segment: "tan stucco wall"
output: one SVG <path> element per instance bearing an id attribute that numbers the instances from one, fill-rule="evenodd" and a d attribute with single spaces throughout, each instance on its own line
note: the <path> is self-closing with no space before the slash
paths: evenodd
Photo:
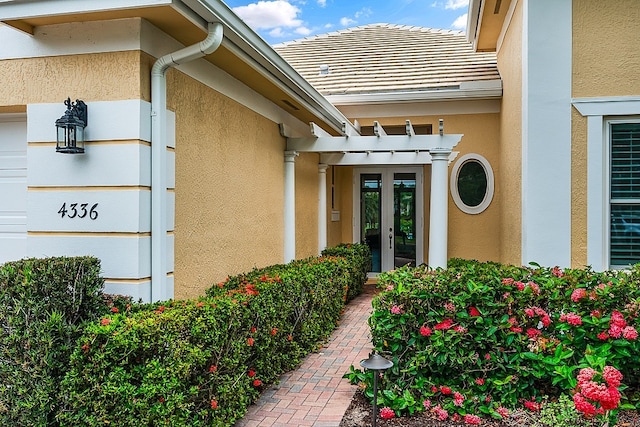
<path id="1" fill-rule="evenodd" d="M 6 60 L 0 61 L 0 82 L 11 82 L 0 86 L 0 106 L 63 102 L 68 97 L 81 99 L 86 102 L 131 99 L 149 99 L 149 89 L 143 90 L 145 77 L 140 74 L 141 67 L 146 68 L 145 59 L 139 50 L 107 53 Z M 68 93 L 72 87 L 74 93 Z"/>
<path id="2" fill-rule="evenodd" d="M 573 58 L 572 94 L 573 98 L 640 95 L 640 80 L 637 73 L 640 68 L 640 32 L 637 27 L 640 20 L 640 3 L 636 0 L 617 0 L 614 5 L 596 0 L 573 0 L 573 41 L 572 52 Z M 587 261 L 587 120 L 573 108 L 572 115 L 572 266 L 577 267 L 585 266 Z"/>
<path id="3" fill-rule="evenodd" d="M 496 190 L 492 203 L 486 211 L 477 215 L 466 214 L 459 210 L 449 195 L 449 237 L 448 257 L 474 258 L 480 260 L 499 260 L 500 220 L 500 183 L 496 178 Z M 439 117 L 444 119 L 446 133 L 465 135 L 454 151 L 459 151 L 459 156 L 469 153 L 477 153 L 487 158 L 495 172 L 500 169 L 498 148 L 499 134 L 499 117 L 497 113 L 445 116 L 428 116 L 376 118 L 383 125 L 403 125 L 408 118 L 414 125 L 431 124 L 433 129 L 437 130 Z M 339 180 L 336 184 L 336 190 L 339 194 L 342 206 L 341 225 L 341 241 L 352 241 L 353 224 L 353 168 L 340 167 Z M 424 251 L 426 262 L 428 253 L 430 182 L 431 167 L 427 164 L 424 169 L 424 216 L 425 220 Z M 372 125 L 372 120 L 365 118 L 355 118 L 364 126 Z M 449 178 L 445 184 L 449 190 Z"/>
<path id="4" fill-rule="evenodd" d="M 522 164 L 522 19 L 522 1 L 519 1 L 516 7 L 501 47 L 497 56 L 499 69 L 503 83 L 503 94 L 500 117 L 499 134 L 499 162 L 500 168 L 496 171 L 496 180 L 499 184 L 499 193 L 502 201 L 500 213 L 500 262 L 521 265 L 522 229 L 522 180 L 521 176 Z"/>
<path id="5" fill-rule="evenodd" d="M 185 298 L 201 295 L 208 286 L 230 275 L 283 261 L 284 152 L 285 142 L 279 133 L 278 125 L 232 100 L 172 69 L 168 76 L 168 108 L 176 110 L 176 182 L 175 255 L 175 298 Z M 303 157 L 296 160 L 297 177 L 303 180 L 297 184 L 297 195 L 303 195 L 306 187 L 315 184 L 306 178 L 309 160 Z M 297 209 L 298 223 L 302 228 L 313 206 Z M 309 248 L 302 232 L 298 233 L 300 254 Z M 317 195 L 317 165 L 315 171 Z"/>

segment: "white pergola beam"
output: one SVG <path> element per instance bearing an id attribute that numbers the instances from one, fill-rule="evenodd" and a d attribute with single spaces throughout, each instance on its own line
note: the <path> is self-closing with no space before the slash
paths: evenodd
<path id="1" fill-rule="evenodd" d="M 325 137 L 332 138 L 331 134 L 330 134 L 313 122 L 309 122 L 310 128 L 311 136 L 320 138 L 321 137 Z"/>
<path id="2" fill-rule="evenodd" d="M 406 120 L 405 126 L 406 130 L 406 135 L 409 136 L 415 136 L 416 134 L 414 129 L 410 121 L 411 120 Z"/>
<path id="3" fill-rule="evenodd" d="M 408 151 L 429 151 L 438 148 L 442 148 L 453 149 L 459 142 L 463 136 L 462 134 L 450 134 L 442 136 L 436 135 L 419 135 L 411 136 L 403 135 L 369 136 L 333 137 L 329 136 L 315 137 L 291 138 L 287 139 L 287 151 L 326 153 L 327 152 L 340 152 L 393 151 L 397 152 Z"/>
<path id="4" fill-rule="evenodd" d="M 360 136 L 361 127 L 358 121 L 356 120 L 355 120 L 353 125 L 347 122 L 343 122 L 342 125 L 342 135 L 346 137 L 359 136 Z"/>
<path id="5" fill-rule="evenodd" d="M 389 152 L 373 152 L 369 153 L 363 152 L 355 153 L 327 153 L 321 154 L 320 159 L 321 163 L 340 166 L 369 165 L 400 165 L 423 164 L 430 164 L 432 160 L 431 155 L 427 152 L 397 152 L 393 153 Z"/>
<path id="6" fill-rule="evenodd" d="M 378 121 L 374 121 L 373 131 L 375 136 L 378 137 L 386 136 L 387 135 L 386 132 L 383 127 Z"/>

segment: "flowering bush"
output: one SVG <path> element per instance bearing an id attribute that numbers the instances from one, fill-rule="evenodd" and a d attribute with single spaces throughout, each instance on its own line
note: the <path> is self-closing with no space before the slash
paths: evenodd
<path id="1" fill-rule="evenodd" d="M 540 412 L 543 396 L 557 397 L 564 393 L 572 394 L 579 382 L 577 375 L 580 368 L 592 367 L 600 372 L 605 365 L 615 368 L 627 379 L 626 386 L 639 389 L 640 345 L 637 338 L 638 317 L 640 313 L 640 266 L 625 272 L 612 271 L 597 273 L 589 269 L 579 270 L 540 267 L 536 265 L 530 268 L 452 259 L 447 270 L 431 270 L 426 267 L 404 268 L 380 275 L 378 285 L 382 291 L 373 301 L 374 311 L 370 319 L 373 343 L 376 350 L 394 362 L 394 366 L 385 372 L 380 385 L 379 403 L 401 413 L 429 410 L 440 419 L 455 416 L 472 424 L 479 415 L 507 418 L 511 409 L 524 408 L 528 411 Z M 624 399 L 621 393 L 616 394 L 609 385 L 607 399 L 593 400 L 588 385 L 586 397 L 583 390 L 580 395 L 597 408 L 606 408 Z M 365 395 L 372 399 L 371 376 L 353 369 L 346 376 L 355 381 L 364 381 Z M 615 417 L 613 407 L 608 416 Z"/>
<path id="2" fill-rule="evenodd" d="M 67 367 L 68 371 L 58 396 L 62 407 L 55 419 L 63 426 L 103 426 L 108 424 L 117 426 L 166 425 L 178 426 L 231 425 L 244 414 L 248 405 L 282 373 L 296 366 L 303 356 L 316 349 L 319 341 L 327 337 L 335 327 L 346 300 L 348 290 L 363 287 L 354 283 L 363 266 L 341 256 L 323 256 L 255 270 L 228 279 L 211 287 L 206 297 L 197 300 L 161 302 L 123 310 L 119 307 L 88 325 L 79 339 Z"/>

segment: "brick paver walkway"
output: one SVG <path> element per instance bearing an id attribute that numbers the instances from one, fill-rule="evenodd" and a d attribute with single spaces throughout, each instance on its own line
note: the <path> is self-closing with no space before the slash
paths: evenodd
<path id="1" fill-rule="evenodd" d="M 310 354 L 297 369 L 281 376 L 279 384 L 265 391 L 258 401 L 250 407 L 244 418 L 236 423 L 235 427 L 304 426 L 327 427 L 338 427 L 341 420 L 353 397 L 356 387 L 341 377 L 349 370 L 350 364 L 359 367 L 359 361 L 367 358 L 371 349 L 371 339 L 367 321 L 371 311 L 371 301 L 375 291 L 375 284 L 366 284 L 363 294 L 351 301 L 346 308 L 339 325 L 323 348 L 319 352 Z"/>

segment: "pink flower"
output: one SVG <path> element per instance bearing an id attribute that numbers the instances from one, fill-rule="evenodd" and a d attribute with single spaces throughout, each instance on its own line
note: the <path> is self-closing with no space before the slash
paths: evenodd
<path id="1" fill-rule="evenodd" d="M 512 278 L 506 278 L 502 279 L 502 284 L 506 285 L 510 285 L 514 283 L 514 279 Z"/>
<path id="2" fill-rule="evenodd" d="M 574 313 L 569 313 L 565 314 L 563 313 L 560 317 L 559 321 L 564 322 L 566 322 L 571 325 L 573 326 L 577 326 L 582 324 L 582 320 L 580 316 Z"/>
<path id="3" fill-rule="evenodd" d="M 597 338 L 604 341 L 608 340 L 610 337 L 609 335 L 605 330 L 597 335 Z"/>
<path id="4" fill-rule="evenodd" d="M 431 401 L 428 399 L 427 399 L 423 401 L 423 405 L 425 409 L 425 410 L 429 410 L 431 407 Z"/>
<path id="5" fill-rule="evenodd" d="M 601 314 L 600 310 L 594 310 L 589 314 L 593 317 L 598 318 L 598 319 L 602 317 L 602 312 Z"/>
<path id="6" fill-rule="evenodd" d="M 488 354 L 485 354 L 485 360 L 491 360 L 491 356 L 490 353 L 486 353 Z"/>
<path id="7" fill-rule="evenodd" d="M 611 337 L 616 338 L 616 339 L 621 337 L 622 335 L 623 328 L 615 324 L 611 324 L 608 332 Z"/>
<path id="8" fill-rule="evenodd" d="M 530 400 L 532 401 L 526 401 L 524 402 L 524 406 L 528 409 L 533 412 L 536 412 L 540 410 L 541 406 L 541 404 L 536 402 L 535 400 Z"/>
<path id="9" fill-rule="evenodd" d="M 523 329 L 520 327 L 518 327 L 512 326 L 510 329 L 511 332 L 518 333 L 522 333 Z"/>
<path id="10" fill-rule="evenodd" d="M 468 414 L 464 416 L 464 422 L 467 424 L 475 425 L 479 425 L 481 421 L 480 417 L 476 415 L 470 414 Z"/>
<path id="11" fill-rule="evenodd" d="M 611 315 L 611 317 L 610 324 L 615 325 L 621 328 L 623 328 L 627 326 L 627 324 L 625 320 L 623 315 L 618 311 L 614 310 Z"/>
<path id="12" fill-rule="evenodd" d="M 512 326 L 516 326 L 517 324 L 517 319 L 515 317 L 510 317 L 508 320 L 508 324 L 509 322 Z"/>
<path id="13" fill-rule="evenodd" d="M 420 328 L 420 334 L 427 337 L 431 335 L 432 334 L 432 330 L 428 327 L 424 325 Z"/>
<path id="14" fill-rule="evenodd" d="M 530 280 L 527 284 L 532 291 L 533 294 L 538 295 L 540 294 L 540 290 L 539 286 L 535 283 L 531 281 Z"/>
<path id="15" fill-rule="evenodd" d="M 456 310 L 456 308 L 454 304 L 450 303 L 445 303 L 444 306 L 445 310 L 451 312 L 455 312 Z"/>
<path id="16" fill-rule="evenodd" d="M 517 282 L 515 282 L 515 284 L 516 288 L 520 291 L 523 291 L 525 288 L 525 284 L 519 281 Z"/>
<path id="17" fill-rule="evenodd" d="M 395 417 L 395 413 L 391 408 L 387 407 L 384 407 L 380 409 L 380 415 L 382 419 L 390 419 Z"/>
<path id="18" fill-rule="evenodd" d="M 535 315 L 534 310 L 533 308 L 526 308 L 524 311 L 527 316 L 529 317 L 533 317 Z"/>
<path id="19" fill-rule="evenodd" d="M 401 307 L 397 305 L 393 305 L 390 310 L 391 313 L 396 315 L 404 313 Z"/>
<path id="20" fill-rule="evenodd" d="M 603 378 L 607 383 L 610 387 L 614 387 L 616 388 L 620 386 L 623 375 L 615 368 L 611 366 L 605 366 L 602 375 Z"/>
<path id="21" fill-rule="evenodd" d="M 496 411 L 501 417 L 505 419 L 509 417 L 509 413 L 508 409 L 505 408 L 501 406 L 497 408 Z"/>
<path id="22" fill-rule="evenodd" d="M 465 399 L 464 395 L 458 392 L 454 392 L 454 405 L 461 407 Z"/>
<path id="23" fill-rule="evenodd" d="M 532 328 L 528 328 L 526 332 L 529 338 L 530 339 L 534 339 L 539 336 L 543 334 L 542 333 L 540 330 Z"/>
<path id="24" fill-rule="evenodd" d="M 577 377 L 578 383 L 584 383 L 590 381 L 596 373 L 595 369 L 589 368 L 584 368 L 582 369 L 581 369 Z"/>
<path id="25" fill-rule="evenodd" d="M 444 409 L 441 408 L 440 405 L 437 405 L 434 409 L 434 411 L 439 419 L 442 420 L 446 420 L 448 417 L 448 412 Z"/>
<path id="26" fill-rule="evenodd" d="M 555 267 L 553 267 L 552 271 L 551 271 L 553 275 L 559 278 L 564 276 L 563 271 L 557 266 Z"/>
<path id="27" fill-rule="evenodd" d="M 638 333 L 636 329 L 631 326 L 627 326 L 623 329 L 622 333 L 623 337 L 628 340 L 634 340 L 638 337 Z"/>
<path id="28" fill-rule="evenodd" d="M 475 381 L 476 384 L 480 386 L 484 385 L 485 381 L 485 379 L 483 378 L 476 378 Z"/>
<path id="29" fill-rule="evenodd" d="M 477 317 L 482 315 L 481 314 L 479 310 L 475 307 L 471 306 L 470 308 L 469 306 L 469 315 L 473 317 Z"/>
<path id="30" fill-rule="evenodd" d="M 453 327 L 453 330 L 456 332 L 463 334 L 467 332 L 467 329 L 462 326 L 458 325 L 457 325 Z"/>
<path id="31" fill-rule="evenodd" d="M 585 289 L 583 288 L 576 288 L 572 293 L 570 298 L 573 302 L 577 302 L 581 299 L 586 297 L 587 293 Z"/>
<path id="32" fill-rule="evenodd" d="M 590 417 L 596 415 L 596 409 L 594 405 L 586 400 L 580 393 L 576 393 L 573 398 L 575 407 L 579 412 L 582 412 L 585 416 Z"/>
<path id="33" fill-rule="evenodd" d="M 434 393 L 438 392 L 438 388 L 435 386 L 431 386 L 431 392 Z"/>

